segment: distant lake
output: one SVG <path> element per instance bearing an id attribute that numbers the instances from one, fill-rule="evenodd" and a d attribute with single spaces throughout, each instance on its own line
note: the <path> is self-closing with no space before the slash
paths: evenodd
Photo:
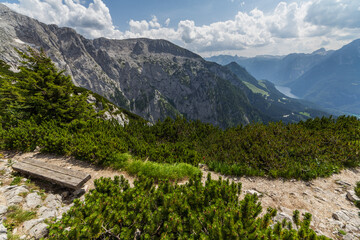
<path id="1" fill-rule="evenodd" d="M 299 99 L 298 98 L 298 97 L 291 93 L 291 89 L 287 87 L 279 86 L 275 86 L 277 90 L 284 94 L 285 95 L 291 98 Z"/>

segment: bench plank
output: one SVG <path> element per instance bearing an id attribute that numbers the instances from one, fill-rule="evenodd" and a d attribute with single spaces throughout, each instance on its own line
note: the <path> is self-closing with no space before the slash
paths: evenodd
<path id="1" fill-rule="evenodd" d="M 25 159 L 12 165 L 13 169 L 20 172 L 52 182 L 54 182 L 60 185 L 74 189 L 78 189 L 87 181 L 92 177 L 88 174 L 84 174 L 84 173 L 60 167 L 50 164 L 42 162 L 37 161 L 32 159 Z"/>

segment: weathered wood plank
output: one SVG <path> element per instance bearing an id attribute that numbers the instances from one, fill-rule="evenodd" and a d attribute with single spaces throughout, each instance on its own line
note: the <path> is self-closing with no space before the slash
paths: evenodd
<path id="1" fill-rule="evenodd" d="M 28 158 L 22 161 L 22 163 L 25 163 L 42 168 L 49 169 L 49 170 L 63 174 L 72 176 L 80 179 L 85 178 L 89 175 L 88 174 L 81 172 L 68 169 L 51 164 L 38 161 Z"/>
<path id="2" fill-rule="evenodd" d="M 14 170 L 36 177 L 52 182 L 56 183 L 60 185 L 74 189 L 78 189 L 87 181 L 92 177 L 88 174 L 86 174 L 68 169 L 63 168 L 50 164 L 42 162 L 37 161 L 32 159 L 27 159 L 16 163 L 12 166 Z"/>

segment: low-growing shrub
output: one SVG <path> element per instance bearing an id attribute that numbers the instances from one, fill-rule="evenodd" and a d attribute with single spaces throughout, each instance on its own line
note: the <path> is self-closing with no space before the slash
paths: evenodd
<path id="1" fill-rule="evenodd" d="M 247 194 L 243 200 L 239 201 L 239 195 L 241 191 L 241 184 L 230 183 L 222 180 L 218 181 L 211 180 L 209 174 L 204 186 L 201 180 L 201 175 L 194 176 L 184 185 L 171 184 L 167 181 L 160 182 L 157 188 L 151 179 L 141 178 L 133 184 L 135 185 L 132 189 L 124 178 L 115 177 L 114 179 L 104 178 L 95 181 L 95 189 L 85 196 L 85 202 L 76 200 L 73 207 L 56 222 L 49 227 L 49 239 L 132 239 L 136 236 L 142 239 L 284 239 L 328 239 L 318 235 L 310 228 L 311 214 L 305 214 L 304 220 L 298 222 L 299 227 L 296 231 L 288 222 L 275 224 L 274 228 L 270 227 L 272 219 L 276 214 L 276 210 L 269 208 L 262 218 L 258 215 L 263 211 L 256 195 Z"/>

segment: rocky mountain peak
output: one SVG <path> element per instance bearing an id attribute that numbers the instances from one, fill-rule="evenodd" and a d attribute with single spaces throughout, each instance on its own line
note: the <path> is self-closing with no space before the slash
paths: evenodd
<path id="1" fill-rule="evenodd" d="M 162 119 L 168 116 L 173 117 L 181 115 L 189 119 L 199 120 L 223 127 L 233 126 L 239 124 L 246 124 L 250 122 L 267 121 L 273 118 L 261 112 L 252 102 L 268 101 L 264 99 L 260 101 L 256 99 L 265 97 L 250 91 L 239 77 L 229 72 L 227 68 L 214 63 L 209 63 L 196 54 L 165 40 L 140 38 L 136 39 L 116 40 L 103 38 L 93 39 L 87 39 L 77 33 L 73 29 L 44 24 L 25 16 L 12 11 L 2 5 L 3 10 L 0 14 L 0 51 L 3 53 L 0 58 L 15 67 L 18 62 L 18 56 L 13 47 L 26 51 L 28 46 L 39 49 L 43 48 L 59 69 L 64 69 L 72 78 L 75 85 L 86 88 L 105 97 L 117 105 L 126 109 L 152 122 Z"/>

